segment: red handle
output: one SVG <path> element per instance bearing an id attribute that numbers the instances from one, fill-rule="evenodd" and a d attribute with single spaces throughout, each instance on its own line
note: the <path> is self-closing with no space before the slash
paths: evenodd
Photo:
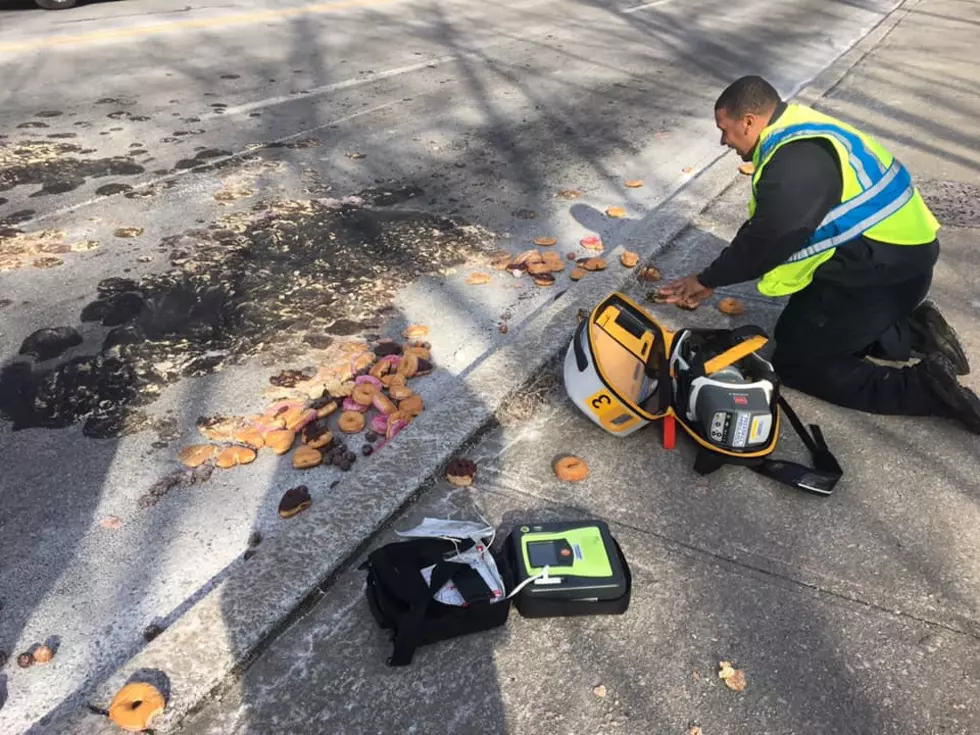
<path id="1" fill-rule="evenodd" d="M 674 415 L 670 414 L 664 418 L 663 429 L 664 427 L 663 444 L 665 449 L 672 450 L 676 447 L 676 420 Z"/>

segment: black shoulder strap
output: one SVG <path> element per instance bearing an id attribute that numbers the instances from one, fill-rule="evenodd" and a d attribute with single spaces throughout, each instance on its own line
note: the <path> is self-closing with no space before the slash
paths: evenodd
<path id="1" fill-rule="evenodd" d="M 394 636 L 392 654 L 388 661 L 389 666 L 405 666 L 411 663 L 415 651 L 422 643 L 427 610 L 434 590 L 438 590 L 458 572 L 469 567 L 467 565 L 453 562 L 441 562 L 433 569 L 430 586 L 426 586 L 420 571 L 416 569 L 416 576 L 421 583 L 420 593 L 412 602 L 408 610 L 400 619 Z"/>
<path id="2" fill-rule="evenodd" d="M 812 424 L 807 428 L 781 394 L 778 398 L 779 408 L 789 421 L 811 455 L 812 467 L 789 461 L 772 459 L 765 459 L 753 468 L 756 472 L 799 489 L 825 497 L 831 495 L 843 472 L 837 460 L 829 448 L 818 425 Z"/>

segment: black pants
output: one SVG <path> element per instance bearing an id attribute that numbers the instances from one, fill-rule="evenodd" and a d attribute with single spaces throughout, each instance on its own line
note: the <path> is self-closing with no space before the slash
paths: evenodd
<path id="1" fill-rule="evenodd" d="M 872 287 L 857 287 L 816 280 L 804 289 L 792 295 L 775 327 L 776 350 L 773 356 L 774 367 L 784 384 L 818 398 L 838 405 L 871 413 L 907 415 L 938 415 L 941 410 L 915 367 L 890 367 L 876 365 L 863 358 L 871 356 L 892 361 L 908 361 L 912 349 L 917 349 L 907 318 L 928 293 L 932 277 L 931 271 L 903 281 Z"/>

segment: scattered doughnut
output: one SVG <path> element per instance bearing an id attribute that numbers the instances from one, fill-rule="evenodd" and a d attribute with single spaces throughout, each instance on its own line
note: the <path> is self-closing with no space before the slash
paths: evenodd
<path id="1" fill-rule="evenodd" d="M 639 262 L 640 257 L 637 253 L 627 250 L 622 253 L 620 258 L 622 266 L 629 268 L 634 268 Z"/>
<path id="2" fill-rule="evenodd" d="M 280 501 L 278 508 L 278 513 L 281 518 L 289 518 L 310 507 L 312 501 L 308 489 L 305 485 L 301 485 L 294 488 L 287 490 Z"/>
<path id="3" fill-rule="evenodd" d="M 293 467 L 297 469 L 305 469 L 320 465 L 324 457 L 319 450 L 312 447 L 303 445 L 297 448 L 293 454 L 292 459 Z"/>
<path id="4" fill-rule="evenodd" d="M 536 285 L 545 287 L 552 286 L 556 283 L 556 278 L 552 273 L 548 272 L 534 275 L 532 277 Z"/>
<path id="5" fill-rule="evenodd" d="M 259 429 L 253 426 L 248 426 L 235 432 L 233 436 L 234 440 L 240 443 L 255 449 L 260 449 L 265 446 L 265 442 L 262 433 Z"/>
<path id="6" fill-rule="evenodd" d="M 424 403 L 420 395 L 414 395 L 398 403 L 398 411 L 406 413 L 413 417 L 418 416 L 424 409 Z"/>
<path id="7" fill-rule="evenodd" d="M 644 186 L 644 182 L 641 180 L 636 179 L 632 180 L 627 180 L 624 185 L 628 188 L 640 188 Z"/>
<path id="8" fill-rule="evenodd" d="M 744 313 L 745 309 L 744 304 L 741 300 L 731 297 L 725 297 L 719 302 L 718 307 L 719 311 L 724 314 L 730 316 L 738 316 Z"/>
<path id="9" fill-rule="evenodd" d="M 601 238 L 594 235 L 584 237 L 580 241 L 580 245 L 586 249 L 598 251 L 602 251 L 604 248 Z"/>
<path id="10" fill-rule="evenodd" d="M 270 432 L 265 438 L 266 446 L 272 449 L 275 454 L 280 455 L 286 454 L 291 448 L 295 440 L 295 432 L 287 429 L 283 429 Z"/>
<path id="11" fill-rule="evenodd" d="M 655 304 L 666 304 L 667 302 L 668 296 L 664 294 L 659 290 L 654 290 L 647 293 L 645 298 Z"/>
<path id="12" fill-rule="evenodd" d="M 647 282 L 655 282 L 661 280 L 662 276 L 660 272 L 656 267 L 651 266 L 647 266 L 640 269 L 638 273 L 638 279 Z"/>
<path id="13" fill-rule="evenodd" d="M 31 667 L 35 663 L 33 655 L 29 652 L 21 653 L 17 658 L 17 663 L 19 667 L 25 669 Z"/>
<path id="14" fill-rule="evenodd" d="M 700 306 L 700 302 L 696 301 L 679 301 L 674 304 L 678 308 L 687 311 L 694 311 Z"/>
<path id="15" fill-rule="evenodd" d="M 741 174 L 748 176 L 754 175 L 755 171 L 755 165 L 751 162 L 746 162 L 739 165 L 738 170 Z"/>
<path id="16" fill-rule="evenodd" d="M 363 430 L 365 426 L 365 418 L 363 414 L 357 412 L 345 411 L 340 417 L 338 425 L 341 431 L 348 434 L 356 434 Z"/>
<path id="17" fill-rule="evenodd" d="M 381 393 L 378 393 L 373 396 L 373 407 L 378 410 L 381 414 L 388 415 L 395 413 L 397 408 L 390 398 Z"/>
<path id="18" fill-rule="evenodd" d="M 542 255 L 535 249 L 530 249 L 524 251 L 514 258 L 512 265 L 518 266 L 523 264 L 527 264 L 541 262 L 543 259 Z"/>
<path id="19" fill-rule="evenodd" d="M 179 461 L 189 468 L 196 468 L 215 457 L 218 451 L 218 447 L 210 444 L 199 444 L 197 445 L 191 445 L 182 449 L 178 455 Z"/>
<path id="20" fill-rule="evenodd" d="M 405 375 L 401 374 L 396 374 L 392 375 L 387 375 L 382 378 L 382 383 L 389 388 L 403 386 L 407 386 L 407 380 Z"/>
<path id="21" fill-rule="evenodd" d="M 540 262 L 530 263 L 527 268 L 528 273 L 533 276 L 539 275 L 547 273 L 551 273 L 551 266 L 543 261 Z"/>
<path id="22" fill-rule="evenodd" d="M 477 466 L 472 460 L 466 459 L 454 459 L 447 467 L 446 476 L 447 480 L 456 487 L 465 487 L 473 484 L 477 470 Z"/>
<path id="23" fill-rule="evenodd" d="M 419 363 L 419 358 L 415 355 L 403 355 L 398 365 L 397 372 L 408 378 L 414 377 L 418 371 Z"/>
<path id="24" fill-rule="evenodd" d="M 597 257 L 590 258 L 583 258 L 576 262 L 583 269 L 587 271 L 598 271 L 605 270 L 607 263 L 605 259 Z"/>
<path id="25" fill-rule="evenodd" d="M 581 268 L 576 267 L 571 271 L 570 276 L 573 281 L 578 281 L 586 275 L 587 271 Z"/>
<path id="26" fill-rule="evenodd" d="M 394 386 L 389 389 L 389 394 L 392 399 L 399 401 L 401 401 L 411 397 L 414 393 L 412 389 L 405 386 Z"/>
<path id="27" fill-rule="evenodd" d="M 151 684 L 143 682 L 133 682 L 122 687 L 112 700 L 109 709 L 109 719 L 124 730 L 134 732 L 142 732 L 150 727 L 153 719 L 163 712 L 165 705 L 165 700 L 161 692 Z"/>
<path id="28" fill-rule="evenodd" d="M 411 325 L 406 328 L 402 335 L 406 338 L 417 338 L 427 335 L 429 330 L 427 326 L 423 325 Z"/>
<path id="29" fill-rule="evenodd" d="M 315 401 L 310 408 L 316 411 L 318 420 L 324 418 L 335 412 L 339 407 L 337 402 L 328 396 Z"/>
<path id="30" fill-rule="evenodd" d="M 371 406 L 373 397 L 378 391 L 373 386 L 365 385 L 359 385 L 354 390 L 351 397 L 353 401 L 362 406 Z"/>
<path id="31" fill-rule="evenodd" d="M 333 436 L 325 421 L 319 421 L 305 426 L 302 433 L 302 440 L 308 446 L 315 449 L 319 449 L 332 443 Z"/>
<path id="32" fill-rule="evenodd" d="M 430 360 L 431 358 L 431 353 L 429 349 L 421 346 L 409 346 L 404 349 L 405 354 L 411 354 L 421 359 Z"/>
<path id="33" fill-rule="evenodd" d="M 491 279 L 490 274 L 477 272 L 472 274 L 465 280 L 468 285 L 482 285 L 490 283 Z"/>
<path id="34" fill-rule="evenodd" d="M 224 469 L 228 469 L 240 465 L 248 464 L 254 461 L 257 455 L 255 450 L 249 447 L 236 445 L 225 448 L 217 455 L 216 462 L 217 467 Z"/>
<path id="35" fill-rule="evenodd" d="M 627 212 L 625 208 L 618 206 L 611 206 L 606 209 L 606 215 L 611 218 L 624 218 L 627 216 Z"/>
<path id="36" fill-rule="evenodd" d="M 556 245 L 557 241 L 556 237 L 545 236 L 542 236 L 535 238 L 534 243 L 538 246 L 547 247 Z"/>
<path id="37" fill-rule="evenodd" d="M 35 662 L 44 664 L 51 661 L 54 656 L 54 652 L 49 646 L 42 644 L 37 647 L 33 652 L 33 658 Z"/>
<path id="38" fill-rule="evenodd" d="M 567 456 L 557 460 L 554 465 L 554 470 L 557 476 L 564 481 L 573 482 L 579 482 L 584 480 L 589 476 L 589 470 L 588 465 L 580 458 L 573 456 Z"/>

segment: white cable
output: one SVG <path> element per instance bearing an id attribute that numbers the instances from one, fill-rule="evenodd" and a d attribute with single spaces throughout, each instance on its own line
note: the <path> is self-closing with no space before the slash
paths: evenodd
<path id="1" fill-rule="evenodd" d="M 550 566 L 545 566 L 542 571 L 526 579 L 515 587 L 507 596 L 506 599 L 509 599 L 521 591 L 524 587 L 538 579 L 547 579 Z"/>

